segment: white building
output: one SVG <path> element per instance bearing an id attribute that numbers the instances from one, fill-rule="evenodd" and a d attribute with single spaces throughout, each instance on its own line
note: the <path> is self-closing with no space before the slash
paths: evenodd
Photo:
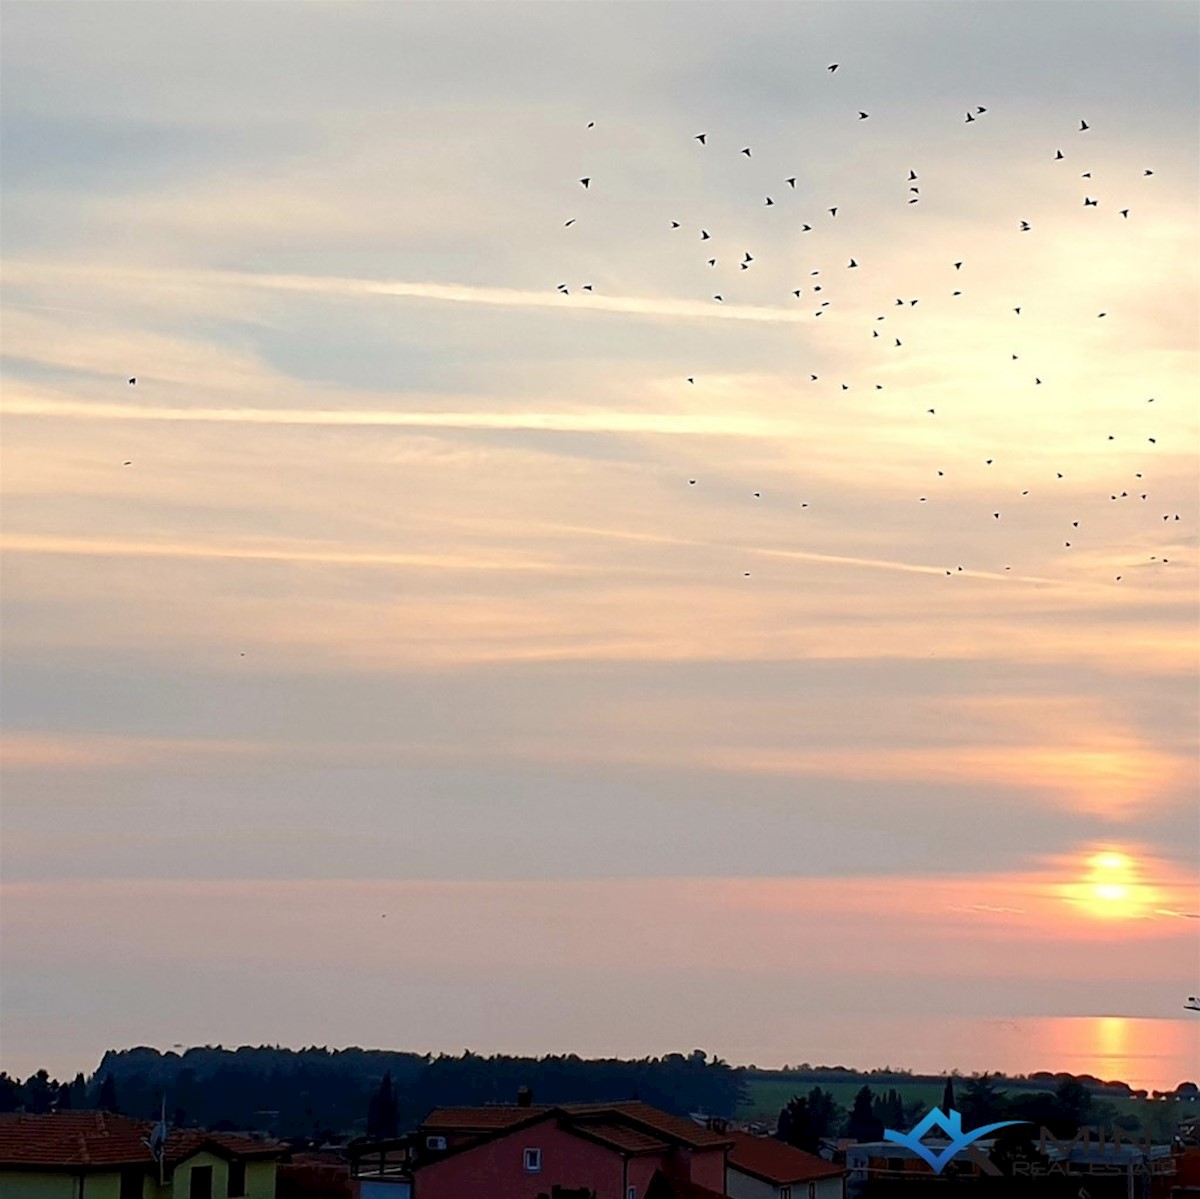
<path id="1" fill-rule="evenodd" d="M 736 1144 L 729 1150 L 726 1166 L 726 1194 L 734 1199 L 844 1199 L 847 1170 L 822 1158 L 795 1148 L 775 1138 L 738 1132 L 729 1132 Z"/>

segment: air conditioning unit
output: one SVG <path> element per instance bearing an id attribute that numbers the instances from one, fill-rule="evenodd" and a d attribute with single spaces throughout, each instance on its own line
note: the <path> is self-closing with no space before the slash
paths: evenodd
<path id="1" fill-rule="evenodd" d="M 425 1142 L 426 1148 L 430 1150 L 442 1151 L 447 1148 L 447 1142 L 445 1136 L 427 1136 Z"/>

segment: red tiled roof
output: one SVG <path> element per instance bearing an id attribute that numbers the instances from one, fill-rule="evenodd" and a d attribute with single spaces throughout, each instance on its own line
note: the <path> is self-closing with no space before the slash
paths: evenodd
<path id="1" fill-rule="evenodd" d="M 717 1148 L 733 1144 L 730 1135 L 717 1133 L 685 1117 L 676 1116 L 638 1101 L 623 1101 L 609 1104 L 577 1104 L 521 1106 L 509 1105 L 434 1109 L 421 1124 L 421 1132 L 491 1133 L 505 1130 L 523 1122 L 558 1110 L 569 1117 L 615 1117 L 617 1123 L 631 1123 L 693 1148 Z"/>
<path id="2" fill-rule="evenodd" d="M 153 1165 L 153 1158 L 143 1140 L 149 1137 L 154 1123 L 98 1111 L 75 1111 L 46 1114 L 15 1113 L 0 1115 L 0 1169 L 27 1166 L 35 1167 L 114 1168 L 124 1165 Z M 181 1162 L 203 1148 L 238 1157 L 278 1157 L 286 1150 L 280 1145 L 224 1133 L 168 1129 L 165 1160 L 168 1165 Z"/>
<path id="3" fill-rule="evenodd" d="M 649 1135 L 639 1130 L 620 1123 L 604 1120 L 593 1121 L 573 1120 L 568 1125 L 571 1131 L 596 1139 L 623 1152 L 633 1154 L 666 1151 L 669 1147 L 667 1142 Z"/>
<path id="4" fill-rule="evenodd" d="M 846 1170 L 815 1155 L 798 1149 L 772 1137 L 759 1137 L 739 1132 L 729 1133 L 735 1144 L 728 1154 L 727 1162 L 730 1167 L 772 1184 L 783 1185 L 844 1175 Z"/>
<path id="5" fill-rule="evenodd" d="M 495 1105 L 495 1106 L 435 1108 L 422 1122 L 420 1127 L 422 1132 L 490 1132 L 503 1130 L 554 1109 L 549 1106 L 512 1106 Z"/>
<path id="6" fill-rule="evenodd" d="M 631 1101 L 612 1104 L 608 1109 L 695 1148 L 717 1148 L 732 1144 L 731 1135 L 718 1133 L 687 1118 L 673 1115 L 641 1102 Z"/>

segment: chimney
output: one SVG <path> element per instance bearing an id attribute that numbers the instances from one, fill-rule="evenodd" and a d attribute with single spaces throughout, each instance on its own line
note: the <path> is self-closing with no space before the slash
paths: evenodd
<path id="1" fill-rule="evenodd" d="M 531 1107 L 533 1098 L 532 1092 L 529 1087 L 523 1085 L 518 1089 L 517 1096 L 517 1103 L 518 1107 L 526 1108 Z"/>

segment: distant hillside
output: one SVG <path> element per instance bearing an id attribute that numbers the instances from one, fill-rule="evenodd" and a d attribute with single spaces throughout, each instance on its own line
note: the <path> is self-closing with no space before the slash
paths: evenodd
<path id="1" fill-rule="evenodd" d="M 536 1102 L 605 1101 L 634 1098 L 680 1113 L 700 1109 L 716 1115 L 732 1116 L 742 1097 L 740 1075 L 727 1064 L 700 1051 L 632 1061 L 556 1056 L 537 1058 L 428 1055 L 382 1050 L 308 1048 L 244 1047 L 233 1050 L 217 1047 L 192 1048 L 181 1054 L 144 1048 L 106 1052 L 93 1078 L 112 1077 L 121 1111 L 147 1117 L 157 1112 L 160 1094 L 165 1091 L 169 1111 L 188 1124 L 260 1129 L 279 1135 L 364 1134 L 371 1100 L 388 1072 L 396 1093 L 396 1121 L 401 1128 L 410 1127 L 436 1105 L 515 1102 L 519 1087 L 531 1088 Z"/>
<path id="2" fill-rule="evenodd" d="M 410 1052 L 360 1049 L 204 1046 L 177 1053 L 142 1047 L 105 1053 L 94 1074 L 61 1084 L 42 1071 L 22 1083 L 0 1073 L 0 1110 L 107 1106 L 145 1119 L 158 1114 L 160 1097 L 165 1094 L 169 1119 L 177 1125 L 261 1131 L 288 1138 L 353 1137 L 388 1128 L 408 1130 L 435 1106 L 514 1102 L 520 1087 L 531 1088 L 536 1103 L 607 1101 L 636 1098 L 681 1115 L 698 1110 L 716 1116 L 759 1120 L 771 1126 L 790 1101 L 819 1087 L 845 1115 L 864 1084 L 877 1099 L 891 1103 L 892 1119 L 914 1118 L 942 1099 L 945 1077 L 888 1070 L 862 1071 L 841 1067 L 805 1066 L 784 1070 L 736 1069 L 702 1051 L 636 1060 L 584 1059 L 574 1055 L 534 1058 L 472 1054 L 431 1056 Z M 1024 1077 L 989 1076 L 990 1086 L 1009 1095 L 1011 1102 L 1047 1106 L 1064 1084 L 1075 1084 L 1095 1098 L 1095 1112 L 1141 1120 L 1146 1093 L 1134 1091 L 1123 1082 L 1042 1072 Z M 1200 1097 L 1194 1084 L 1186 1083 L 1170 1095 L 1191 1107 Z M 955 1076 L 956 1095 L 970 1082 Z"/>

